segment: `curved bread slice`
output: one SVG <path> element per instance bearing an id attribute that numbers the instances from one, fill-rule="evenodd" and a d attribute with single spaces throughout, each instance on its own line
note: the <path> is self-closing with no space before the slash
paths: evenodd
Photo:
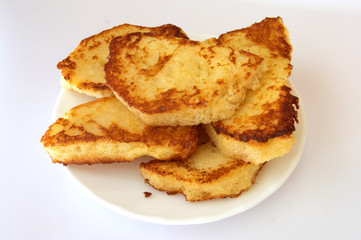
<path id="1" fill-rule="evenodd" d="M 237 50 L 245 50 L 258 55 L 264 58 L 269 70 L 260 78 L 260 88 L 256 91 L 249 91 L 244 102 L 235 115 L 228 119 L 211 123 L 206 126 L 206 130 L 212 140 L 217 146 L 223 154 L 257 164 L 264 162 L 283 155 L 290 151 L 295 141 L 293 133 L 295 130 L 295 123 L 297 119 L 298 98 L 292 95 L 290 86 L 288 80 L 292 67 L 290 63 L 291 59 L 292 46 L 289 41 L 288 31 L 284 26 L 281 18 L 266 18 L 266 19 L 247 28 L 230 32 L 222 35 L 218 38 L 219 44 L 229 46 Z"/>
<path id="2" fill-rule="evenodd" d="M 262 164 L 258 165 L 227 157 L 221 154 L 215 146 L 210 143 L 200 145 L 191 157 L 184 161 L 165 161 L 153 160 L 149 162 L 140 163 L 140 172 L 146 182 L 156 189 L 172 194 L 180 193 L 184 195 L 187 201 L 198 201 L 217 198 L 236 197 L 240 195 L 243 191 L 247 191 L 255 181 L 257 174 L 262 169 Z"/>
<path id="3" fill-rule="evenodd" d="M 137 118 L 121 103 L 114 97 L 103 98 L 77 106 L 69 111 L 61 118 L 51 125 L 41 139 L 42 144 L 53 160 L 55 162 L 66 164 L 88 164 L 130 161 L 141 156 L 146 155 L 165 160 L 174 158 L 181 159 L 187 158 L 196 148 L 198 136 L 198 127 L 152 127 L 145 124 Z"/>
<path id="4" fill-rule="evenodd" d="M 109 52 L 109 43 L 114 37 L 127 35 L 127 34 L 135 32 L 150 32 L 161 35 L 170 35 L 182 38 L 188 38 L 186 34 L 178 27 L 170 24 L 152 28 L 127 24 L 123 24 L 112 28 L 82 40 L 75 50 L 65 59 L 58 63 L 57 68 L 61 69 L 62 77 L 62 83 L 63 87 L 70 89 L 92 96 L 99 98 L 102 97 L 113 96 L 113 92 L 107 87 L 105 79 L 104 68 Z"/>
<path id="5" fill-rule="evenodd" d="M 217 41 L 222 45 L 228 46 L 236 50 L 243 50 L 261 56 L 265 61 L 268 67 L 267 77 L 276 78 L 282 80 L 286 80 L 290 76 L 292 69 L 291 60 L 292 56 L 292 46 L 289 37 L 289 33 L 286 27 L 284 26 L 282 18 L 278 17 L 276 18 L 266 18 L 262 21 L 254 24 L 249 27 L 233 31 L 220 35 Z"/>
<path id="6" fill-rule="evenodd" d="M 113 39 L 110 45 L 110 53 L 108 62 L 105 66 L 107 84 L 121 101 L 128 106 L 130 110 L 148 124 L 153 125 L 196 125 L 200 123 L 208 123 L 229 117 L 233 114 L 244 98 L 246 89 L 251 88 L 256 89 L 258 85 L 258 78 L 265 69 L 262 58 L 244 51 L 235 51 L 231 48 L 217 45 L 207 41 L 205 43 L 167 36 L 158 36 L 146 33 L 135 33 Z"/>

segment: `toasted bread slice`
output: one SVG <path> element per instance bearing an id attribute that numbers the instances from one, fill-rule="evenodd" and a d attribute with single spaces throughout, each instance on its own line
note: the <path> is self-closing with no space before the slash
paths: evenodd
<path id="1" fill-rule="evenodd" d="M 113 96 L 113 92 L 107 87 L 105 79 L 104 68 L 109 52 L 109 43 L 114 37 L 127 35 L 127 34 L 135 32 L 150 32 L 161 35 L 169 35 L 184 38 L 188 38 L 186 34 L 181 29 L 176 26 L 169 24 L 156 27 L 145 27 L 127 24 L 122 24 L 124 25 L 117 26 L 82 40 L 75 50 L 65 59 L 58 63 L 57 68 L 61 69 L 62 77 L 62 82 L 63 87 L 77 91 L 97 98 L 104 97 Z"/>
<path id="2" fill-rule="evenodd" d="M 291 57 L 292 47 L 289 40 L 289 34 L 283 23 L 281 18 L 266 18 L 266 19 L 247 28 L 230 32 L 222 35 L 218 38 L 219 44 L 229 46 L 237 50 L 244 50 L 258 55 L 264 58 L 269 70 L 260 78 L 260 88 L 256 91 L 249 91 L 244 102 L 235 115 L 228 119 L 211 123 L 206 126 L 206 130 L 212 140 L 217 146 L 223 154 L 257 164 L 265 162 L 288 153 L 291 149 L 295 141 L 293 133 L 295 130 L 295 123 L 297 119 L 298 98 L 292 95 L 288 79 L 291 73 Z"/>
<path id="3" fill-rule="evenodd" d="M 110 45 L 110 53 L 108 62 L 105 66 L 107 84 L 114 92 L 117 97 L 136 115 L 149 125 L 165 126 L 184 125 L 196 125 L 230 117 L 235 111 L 244 98 L 246 89 L 251 88 L 256 89 L 258 85 L 258 78 L 265 69 L 262 58 L 244 51 L 234 51 L 232 48 L 194 41 L 167 36 L 161 36 L 148 33 L 134 33 L 126 36 L 113 39 Z"/>
<path id="4" fill-rule="evenodd" d="M 137 118 L 121 103 L 114 97 L 100 99 L 80 105 L 70 110 L 61 118 L 51 125 L 41 139 L 41 142 L 46 150 L 50 155 L 54 163 L 73 164 L 85 164 L 106 163 L 127 161 L 131 161 L 136 158 L 146 155 L 165 160 L 174 158 L 181 159 L 187 158 L 195 149 L 197 145 L 198 135 L 198 127 L 152 127 L 145 124 Z"/>
<path id="5" fill-rule="evenodd" d="M 255 181 L 256 177 L 261 169 L 263 164 L 257 165 L 228 157 L 221 154 L 216 147 L 210 142 L 199 146 L 192 156 L 188 159 L 184 161 L 164 161 L 154 160 L 147 162 L 140 163 L 140 171 L 142 176 L 146 182 L 156 189 L 172 194 L 180 193 L 184 195 L 187 201 L 198 201 L 217 198 L 236 197 L 240 195 L 243 191 L 247 191 Z"/>

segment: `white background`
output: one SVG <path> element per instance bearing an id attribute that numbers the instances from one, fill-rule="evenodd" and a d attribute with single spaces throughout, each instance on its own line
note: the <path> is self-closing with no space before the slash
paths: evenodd
<path id="1" fill-rule="evenodd" d="M 216 1 L 176 0 L 82 1 L 67 0 L 59 1 L 37 1 L 0 0 L 0 216 L 0 239 L 361 239 L 361 76 L 361 1 L 266 1 L 221 0 Z M 217 35 L 235 29 L 245 27 L 268 16 L 281 16 L 290 32 L 294 51 L 292 80 L 304 102 L 308 126 L 308 135 L 303 156 L 296 169 L 288 180 L 279 190 L 257 206 L 245 212 L 221 221 L 205 224 L 186 226 L 176 226 L 160 225 L 138 221 L 115 213 L 91 199 L 74 184 L 61 165 L 53 164 L 39 142 L 40 138 L 51 123 L 51 116 L 60 88 L 60 71 L 56 69 L 56 64 L 67 56 L 82 39 L 110 27 L 124 23 L 129 23 L 150 26 L 172 23 L 181 27 L 187 32 Z"/>

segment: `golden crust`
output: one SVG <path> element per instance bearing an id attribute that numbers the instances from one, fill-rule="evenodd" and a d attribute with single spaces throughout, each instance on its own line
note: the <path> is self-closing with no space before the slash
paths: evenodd
<path id="1" fill-rule="evenodd" d="M 175 126 L 165 127 L 157 127 L 147 126 L 142 130 L 141 134 L 137 133 L 133 133 L 120 127 L 114 123 L 110 124 L 110 128 L 106 128 L 94 121 L 90 121 L 87 123 L 96 124 L 101 130 L 103 135 L 97 135 L 90 132 L 86 131 L 84 127 L 72 123 L 71 120 L 63 118 L 58 118 L 54 124 L 50 126 L 50 130 L 55 125 L 57 129 L 61 126 L 65 129 L 77 130 L 82 133 L 78 135 L 67 135 L 64 131 L 60 131 L 54 135 L 49 131 L 45 133 L 41 140 L 45 147 L 54 146 L 66 146 L 70 144 L 74 144 L 90 142 L 101 140 L 129 143 L 130 142 L 141 142 L 147 145 L 166 145 L 174 147 L 180 152 L 183 150 L 189 149 L 189 142 L 183 141 L 186 139 L 193 139 L 196 134 L 196 126 L 187 128 L 188 127 L 179 127 Z M 190 131 L 181 131 L 183 130 L 192 130 Z M 190 145 L 193 145 L 192 141 Z"/>
<path id="2" fill-rule="evenodd" d="M 269 68 L 268 77 L 280 78 L 285 80 L 290 76 L 292 69 L 291 61 L 293 49 L 289 39 L 289 33 L 286 27 L 284 26 L 282 18 L 278 17 L 276 18 L 266 18 L 260 22 L 254 24 L 249 27 L 228 32 L 219 36 L 217 40 L 218 44 L 229 46 L 235 49 L 241 49 L 258 55 L 264 58 Z"/>
<path id="3" fill-rule="evenodd" d="M 237 197 L 243 192 L 248 190 L 255 181 L 256 177 L 261 169 L 263 165 L 256 165 L 239 160 L 223 156 L 210 142 L 199 146 L 194 154 L 188 159 L 184 161 L 178 161 L 174 160 L 168 161 L 164 161 L 154 160 L 140 164 L 140 171 L 146 183 L 158 190 L 167 192 L 169 194 L 175 194 L 180 193 L 184 195 L 187 201 L 199 201 L 217 198 L 233 197 Z"/>
<path id="4" fill-rule="evenodd" d="M 62 84 L 65 88 L 71 89 L 92 96 L 100 98 L 101 97 L 113 96 L 113 93 L 106 84 L 104 73 L 104 67 L 109 51 L 108 49 L 110 41 L 115 37 L 124 35 L 135 32 L 151 32 L 158 35 L 169 35 L 182 38 L 189 38 L 179 27 L 169 24 L 168 24 L 153 28 L 133 25 L 129 24 L 123 24 L 101 32 L 97 34 L 82 40 L 75 50 L 66 58 L 57 64 L 57 68 L 60 69 L 63 77 Z"/>
<path id="5" fill-rule="evenodd" d="M 85 163 L 91 164 L 100 162 L 104 163 L 122 161 L 130 161 L 137 157 L 144 155 L 148 155 L 163 159 L 177 158 L 178 159 L 185 159 L 195 150 L 197 143 L 199 131 L 197 126 L 189 127 L 154 127 L 148 126 L 138 119 L 132 114 L 114 97 L 104 98 L 80 105 L 72 109 L 50 126 L 46 133 L 42 136 L 41 141 L 44 147 L 49 153 L 55 162 L 84 164 Z"/>
<path id="6" fill-rule="evenodd" d="M 244 98 L 244 93 L 247 88 L 256 88 L 258 84 L 258 77 L 263 70 L 263 59 L 253 54 L 243 51 L 235 51 L 231 48 L 217 45 L 204 44 L 200 42 L 166 36 L 159 36 L 149 33 L 134 33 L 126 36 L 113 39 L 110 45 L 110 51 L 108 62 L 105 67 L 107 85 L 114 91 L 116 96 L 144 121 L 152 125 L 196 125 L 200 123 L 207 123 L 231 116 Z"/>
<path id="7" fill-rule="evenodd" d="M 287 59 L 291 59 L 292 47 L 288 39 L 288 30 L 284 27 L 283 21 L 281 17 L 275 18 L 266 18 L 260 22 L 252 25 L 246 28 L 231 31 L 227 33 L 220 35 L 219 39 L 222 43 L 228 36 L 226 35 L 231 35 L 244 34 L 245 38 L 258 45 L 264 47 L 268 49 L 275 54 L 282 57 Z"/>
<path id="8" fill-rule="evenodd" d="M 291 93 L 292 90 L 288 81 L 292 69 L 291 60 L 292 47 L 289 41 L 289 35 L 287 29 L 284 27 L 282 19 L 278 18 L 268 18 L 247 28 L 233 31 L 221 35 L 217 40 L 220 45 L 230 46 L 236 50 L 245 50 L 263 57 L 268 67 L 268 71 L 260 77 L 260 88 L 256 91 L 249 91 L 245 100 L 236 113 L 230 118 L 215 122 L 206 126 L 207 132 L 211 137 L 212 141 L 219 147 L 222 153 L 232 157 L 241 158 L 248 162 L 261 163 L 282 155 L 290 151 L 294 142 L 295 123 L 297 123 L 298 98 Z"/>
<path id="9" fill-rule="evenodd" d="M 253 125 L 251 129 L 247 128 L 237 127 L 234 126 L 241 126 L 244 124 L 244 120 L 241 116 L 229 119 L 226 123 L 222 121 L 211 123 L 217 134 L 223 134 L 231 137 L 239 141 L 247 142 L 253 140 L 263 143 L 273 138 L 283 136 L 290 136 L 295 130 L 295 121 L 298 122 L 296 108 L 298 108 L 298 98 L 294 96 L 290 93 L 291 89 L 287 86 L 284 85 L 280 86 L 271 86 L 268 88 L 274 88 L 278 87 L 278 89 L 273 89 L 279 92 L 279 96 L 276 101 L 264 103 L 261 107 L 263 113 L 251 116 L 247 116 L 247 124 Z"/>
<path id="10" fill-rule="evenodd" d="M 223 134 L 217 134 L 213 127 L 209 123 L 205 127 L 212 141 L 223 154 L 230 157 L 243 159 L 245 161 L 256 164 L 261 164 L 270 160 L 281 156 L 288 153 L 292 148 L 295 142 L 294 134 L 271 138 L 266 142 L 260 142 L 252 139 L 246 142 L 239 141 L 227 135 Z"/>

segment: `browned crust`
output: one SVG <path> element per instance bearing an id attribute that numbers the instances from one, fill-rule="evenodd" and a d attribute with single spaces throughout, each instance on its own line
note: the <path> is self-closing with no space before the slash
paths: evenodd
<path id="1" fill-rule="evenodd" d="M 91 82 L 87 82 L 85 83 L 81 83 L 81 85 L 80 85 L 82 89 L 88 89 L 105 90 L 110 90 L 108 86 L 107 87 L 106 83 L 99 83 Z"/>
<path id="2" fill-rule="evenodd" d="M 88 47 L 93 48 L 100 44 L 99 42 L 93 41 L 100 35 L 107 35 L 112 32 L 116 29 L 126 28 L 131 27 L 135 27 L 140 29 L 141 30 L 148 30 L 154 34 L 159 35 L 168 35 L 186 39 L 190 39 L 189 38 L 185 32 L 180 28 L 172 24 L 165 24 L 160 26 L 154 27 L 150 27 L 135 25 L 134 25 L 126 23 L 103 31 L 97 34 L 91 36 L 82 40 L 79 45 L 87 45 L 92 42 Z M 117 36 L 110 35 L 112 36 L 105 40 L 109 44 L 112 39 Z"/>
<path id="3" fill-rule="evenodd" d="M 193 108 L 200 107 L 206 107 L 207 103 L 205 99 L 201 97 L 196 97 L 200 95 L 200 91 L 197 87 L 193 87 L 194 94 L 189 94 L 185 91 L 179 91 L 174 88 L 170 89 L 165 92 L 159 93 L 155 98 L 155 100 L 150 101 L 140 96 L 135 97 L 131 95 L 131 88 L 126 84 L 124 80 L 118 77 L 123 66 L 119 65 L 116 59 L 118 54 L 119 49 L 126 47 L 130 49 L 134 47 L 140 40 L 142 36 L 150 36 L 157 37 L 152 33 L 133 33 L 126 36 L 114 38 L 111 42 L 109 48 L 110 50 L 108 63 L 105 65 L 106 79 L 108 86 L 131 107 L 133 107 L 144 113 L 149 114 L 160 113 L 180 110 L 180 106 L 185 106 Z M 151 71 L 151 75 L 156 75 L 164 66 L 172 56 L 174 54 L 170 54 L 160 59 L 154 67 L 147 71 Z M 178 46 L 189 44 L 199 45 L 199 42 L 186 39 L 178 39 L 170 38 L 166 36 L 162 36 L 161 38 L 168 38 L 180 45 Z"/>
<path id="4" fill-rule="evenodd" d="M 222 121 L 211 123 L 217 134 L 223 134 L 233 138 L 239 141 L 247 142 L 251 140 L 262 143 L 266 142 L 270 139 L 277 137 L 290 136 L 295 130 L 295 122 L 298 123 L 297 112 L 299 99 L 295 96 L 291 94 L 291 89 L 286 83 L 279 87 L 271 86 L 269 90 L 279 90 L 279 98 L 274 102 L 262 105 L 263 111 L 261 114 L 247 118 L 247 121 L 257 126 L 257 128 L 255 129 L 243 131 L 231 130 L 233 127 L 225 125 Z M 288 31 L 284 26 L 281 17 L 276 18 L 266 18 L 260 22 L 254 24 L 249 27 L 229 32 L 221 35 L 218 39 L 219 44 L 226 43 L 229 35 L 236 35 L 239 33 L 244 34 L 245 38 L 251 41 L 258 46 L 262 46 L 268 49 L 272 52 L 271 58 L 280 57 L 291 61 L 292 47 L 289 42 Z M 291 71 L 292 65 L 288 64 L 289 74 Z M 242 122 L 236 120 L 235 118 L 236 123 L 242 125 Z"/>
<path id="5" fill-rule="evenodd" d="M 290 87 L 284 85 L 280 87 L 280 97 L 275 102 L 262 105 L 263 110 L 262 114 L 250 117 L 247 120 L 258 126 L 256 129 L 241 132 L 236 130 L 230 130 L 231 126 L 224 125 L 222 121 L 211 123 L 217 134 L 223 134 L 231 137 L 239 141 L 247 142 L 251 140 L 264 143 L 265 142 L 272 138 L 284 136 L 290 136 L 295 130 L 295 122 L 298 122 L 298 114 L 297 112 L 299 99 L 290 93 L 291 89 Z"/>
<path id="6" fill-rule="evenodd" d="M 112 89 L 114 93 L 124 101 L 128 106 L 136 109 L 145 114 L 153 114 L 178 111 L 182 108 L 194 109 L 207 108 L 210 98 L 204 97 L 204 93 L 200 89 L 195 86 L 191 89 L 181 91 L 174 88 L 168 90 L 160 93 L 155 96 L 154 100 L 148 100 L 140 96 L 133 96 L 131 93 L 136 86 L 130 86 L 120 77 L 121 71 L 125 68 L 117 59 L 119 51 L 124 48 L 133 49 L 143 36 L 151 36 L 157 38 L 166 39 L 177 44 L 179 47 L 183 45 L 200 45 L 200 42 L 186 39 L 175 38 L 171 36 L 159 36 L 152 33 L 133 33 L 126 36 L 114 38 L 111 42 L 109 47 L 110 51 L 108 61 L 105 65 L 105 69 L 107 85 Z M 156 75 L 172 57 L 174 52 L 166 56 L 159 59 L 158 63 L 151 69 L 146 71 L 152 75 Z M 263 58 L 248 52 L 240 50 L 244 55 L 252 56 L 249 61 L 243 65 L 251 68 L 255 68 L 261 64 L 263 60 Z M 229 55 L 230 61 L 235 65 L 235 55 L 233 49 Z M 220 80 L 216 83 L 220 85 L 225 85 L 224 80 Z M 211 61 L 212 56 L 203 55 L 203 57 Z M 216 89 L 212 96 L 218 96 L 218 91 Z M 209 46 L 206 48 L 213 52 L 212 48 L 216 46 Z M 250 77 L 250 73 L 244 78 L 246 79 Z M 126 56 L 131 58 L 132 56 Z"/>
<path id="7" fill-rule="evenodd" d="M 184 175 L 177 174 L 173 167 L 168 167 L 166 171 L 161 168 L 164 162 L 157 160 L 153 160 L 149 162 L 144 162 L 140 164 L 140 168 L 143 168 L 147 171 L 159 176 L 165 176 L 169 175 L 178 181 L 186 182 L 190 182 L 194 183 L 201 184 L 211 183 L 216 181 L 220 178 L 227 175 L 228 173 L 244 164 L 250 164 L 252 163 L 247 163 L 241 160 L 235 160 L 227 165 L 214 170 L 209 172 L 205 171 L 198 171 L 190 167 L 189 166 L 186 161 L 181 161 L 175 160 L 171 161 L 171 165 L 180 166 L 185 168 L 190 174 L 184 176 Z M 241 190 L 239 193 L 233 194 L 224 194 L 216 196 L 206 195 L 201 199 L 196 201 L 209 200 L 219 198 L 224 198 L 228 197 L 235 198 L 239 196 L 244 192 L 249 190 L 249 188 Z M 155 189 L 165 192 L 169 195 L 181 194 L 185 196 L 187 201 L 193 201 L 186 198 L 188 197 L 181 190 L 177 191 L 168 191 L 168 190 L 153 186 L 149 181 L 149 179 L 145 178 L 144 182 L 150 185 Z M 259 173 L 262 169 L 265 163 L 260 165 L 260 167 L 255 174 L 253 178 L 251 183 L 254 184 Z"/>
<path id="8" fill-rule="evenodd" d="M 64 79 L 70 82 L 70 80 L 74 73 L 73 70 L 76 69 L 76 64 L 75 62 L 71 60 L 71 56 L 69 56 L 57 64 L 57 68 L 62 70 L 62 74 Z"/>
<path id="9" fill-rule="evenodd" d="M 124 158 L 116 157 L 118 158 L 104 158 L 106 157 L 100 158 L 96 158 L 72 159 L 67 159 L 65 163 L 63 160 L 61 160 L 51 157 L 53 163 L 58 163 L 64 165 L 62 166 L 73 165 L 87 165 L 100 164 L 104 164 L 121 163 L 130 162 L 131 160 Z"/>
<path id="10" fill-rule="evenodd" d="M 180 28 L 176 26 L 171 24 L 167 24 L 153 28 L 147 27 L 128 24 L 121 24 L 123 25 L 116 26 L 110 29 L 108 29 L 84 39 L 80 42 L 78 46 L 68 57 L 61 61 L 57 64 L 57 68 L 61 71 L 63 78 L 71 84 L 72 77 L 77 66 L 75 61 L 77 54 L 81 55 L 83 51 L 90 50 L 98 46 L 101 42 L 97 40 L 100 36 L 104 36 L 111 35 L 105 39 L 105 42 L 109 44 L 112 39 L 117 36 L 111 34 L 114 30 L 131 27 L 137 28 L 142 31 L 148 30 L 154 34 L 159 35 L 169 35 L 181 38 L 189 39 L 186 33 Z M 79 87 L 82 89 L 88 90 L 94 87 L 98 90 L 104 90 L 111 91 L 105 83 L 92 84 L 92 79 L 86 79 L 85 82 L 87 83 L 82 83 Z M 94 55 L 92 59 L 97 60 L 98 56 Z"/>
<path id="11" fill-rule="evenodd" d="M 291 60 L 292 48 L 287 39 L 287 29 L 284 27 L 282 19 L 279 17 L 276 18 L 266 18 L 259 23 L 255 23 L 249 27 L 237 30 L 231 31 L 227 33 L 220 35 L 219 39 L 222 43 L 223 35 L 229 34 L 233 34 L 238 32 L 245 33 L 246 38 L 252 41 L 269 49 L 273 52 L 279 53 L 278 55 Z"/>
<path id="12" fill-rule="evenodd" d="M 102 130 L 102 135 L 96 135 L 86 131 L 83 126 L 80 125 L 70 124 L 68 119 L 64 118 L 58 118 L 48 129 L 42 137 L 40 141 L 46 149 L 47 148 L 56 147 L 89 143 L 98 141 L 112 143 L 134 143 L 138 142 L 146 144 L 148 146 L 163 146 L 172 148 L 176 154 L 175 158 L 184 159 L 188 157 L 191 153 L 195 151 L 197 144 L 200 130 L 200 126 L 146 126 L 141 133 L 133 133 L 121 128 L 115 124 L 111 124 L 109 128 L 105 128 L 93 120 L 90 120 L 86 123 L 97 124 L 98 128 Z M 76 106 L 72 110 L 85 107 L 92 104 L 105 102 L 112 99 L 113 97 L 99 99 Z M 65 134 L 65 129 L 75 129 L 79 130 L 80 134 L 72 136 Z M 52 134 L 52 129 L 56 124 L 58 129 L 61 125 L 63 130 L 62 130 L 53 135 Z M 104 159 L 112 163 L 113 159 Z"/>
<path id="13" fill-rule="evenodd" d="M 71 128 L 75 128 L 81 130 L 82 134 L 71 136 L 65 134 L 63 130 L 53 136 L 50 133 L 51 126 L 59 124 L 65 127 L 69 124 L 69 120 L 60 117 L 54 124 L 50 126 L 48 131 L 41 137 L 41 142 L 45 148 L 49 147 L 82 144 L 89 142 L 103 141 L 111 143 L 117 143 L 122 142 L 127 143 L 136 142 L 140 142 L 144 143 L 148 146 L 167 146 L 172 148 L 178 153 L 175 158 L 182 159 L 186 158 L 193 152 L 194 152 L 197 145 L 199 130 L 199 126 L 185 127 L 176 126 L 172 127 L 155 127 L 147 126 L 144 130 L 142 134 L 136 134 L 120 128 L 116 125 L 112 124 L 109 129 L 105 128 L 102 128 L 104 135 L 101 136 L 95 135 L 84 130 L 83 126 L 78 126 L 72 125 Z"/>
<path id="14" fill-rule="evenodd" d="M 192 182 L 200 184 L 212 182 L 223 176 L 228 174 L 231 171 L 242 165 L 247 163 L 241 160 L 235 160 L 224 166 L 212 171 L 200 171 L 190 167 L 187 161 L 172 160 L 166 163 L 168 166 L 165 171 L 163 167 L 164 165 L 164 161 L 158 160 L 153 160 L 146 163 L 141 163 L 139 167 L 143 168 L 152 173 L 163 177 L 169 175 L 180 181 L 187 182 Z M 176 168 L 181 167 L 185 169 L 190 174 L 185 175 L 181 175 L 177 173 Z"/>
<path id="15" fill-rule="evenodd" d="M 249 27 L 244 28 L 228 32 L 221 35 L 216 40 L 218 44 L 227 44 L 229 36 L 236 36 L 240 34 L 255 45 L 263 47 L 270 50 L 270 56 L 261 56 L 263 57 L 267 57 L 271 59 L 281 58 L 288 59 L 289 63 L 284 66 L 284 72 L 289 74 L 286 77 L 290 75 L 293 68 L 292 64 L 290 63 L 292 56 L 293 47 L 289 41 L 289 37 L 288 30 L 284 27 L 283 21 L 281 17 L 277 17 L 275 18 L 266 18 L 259 23 L 255 23 Z"/>
<path id="16" fill-rule="evenodd" d="M 216 196 L 213 196 L 210 194 L 206 196 L 202 196 L 204 197 L 201 199 L 196 200 L 192 200 L 188 199 L 186 195 L 181 191 L 168 191 L 165 189 L 159 188 L 152 186 L 149 182 L 147 178 L 144 182 L 150 185 L 155 189 L 159 191 L 164 192 L 168 195 L 172 195 L 181 194 L 185 197 L 187 201 L 192 202 L 208 200 L 216 199 L 221 198 L 225 198 L 229 197 L 231 198 L 235 198 L 239 197 L 242 193 L 248 191 L 249 189 L 249 188 L 241 190 L 239 193 L 235 194 L 224 194 Z M 256 180 L 256 178 L 255 176 L 253 180 L 252 178 L 252 184 L 254 184 Z"/>

